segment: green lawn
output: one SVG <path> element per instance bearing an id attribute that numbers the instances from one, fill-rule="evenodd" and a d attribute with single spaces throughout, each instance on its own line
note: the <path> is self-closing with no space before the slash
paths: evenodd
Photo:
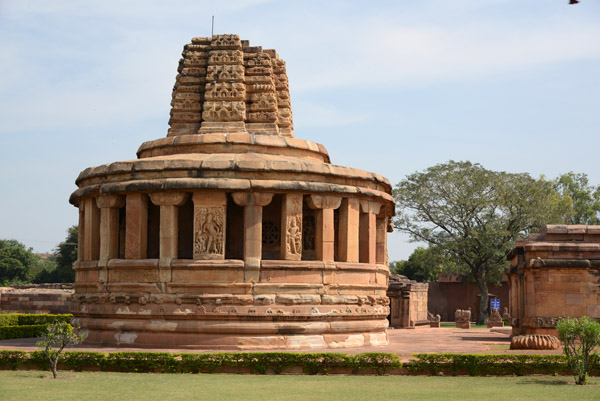
<path id="1" fill-rule="evenodd" d="M 50 373 L 38 371 L 0 371 L 0 400 L 99 400 L 103 401 L 118 400 L 249 400 L 300 400 L 305 401 L 320 400 L 429 400 L 436 399 L 465 401 L 470 400 L 600 400 L 600 378 L 591 378 L 591 385 L 576 386 L 572 377 L 531 376 L 527 377 L 467 377 L 383 376 L 317 376 L 295 375 L 273 376 L 216 374 L 212 375 L 198 374 L 89 373 L 59 372 L 59 379 L 52 379 Z"/>

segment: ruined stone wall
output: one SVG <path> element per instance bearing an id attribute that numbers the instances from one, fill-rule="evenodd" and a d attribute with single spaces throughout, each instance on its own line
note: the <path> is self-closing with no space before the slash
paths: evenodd
<path id="1" fill-rule="evenodd" d="M 0 313 L 40 313 L 63 314 L 71 312 L 71 298 L 73 291 L 71 284 L 43 284 L 41 285 L 27 285 L 8 287 L 0 287 Z"/>
<path id="2" fill-rule="evenodd" d="M 588 316 L 600 321 L 600 226 L 588 226 L 572 225 L 566 226 L 552 225 L 546 227 L 538 234 L 530 235 L 527 240 L 518 241 L 515 248 L 509 256 L 511 260 L 511 268 L 509 276 L 511 286 L 510 290 L 511 302 L 510 312 L 514 335 L 531 334 L 545 334 L 556 335 L 555 324 L 560 317 L 575 317 Z"/>
<path id="3" fill-rule="evenodd" d="M 428 283 L 419 283 L 399 275 L 392 275 L 390 278 L 390 284 L 388 288 L 387 295 L 390 299 L 390 326 L 397 328 L 409 328 L 428 323 Z"/>
<path id="4" fill-rule="evenodd" d="M 442 321 L 454 321 L 454 314 L 457 308 L 465 310 L 471 308 L 472 314 L 472 320 L 477 320 L 479 313 L 479 288 L 475 283 L 453 282 L 429 282 L 428 301 L 429 312 L 440 315 Z M 495 298 L 500 299 L 500 311 L 509 306 L 509 284 L 503 282 L 501 286 L 488 285 L 488 293 L 491 294 L 490 299 Z M 488 304 L 488 313 L 491 312 Z"/>

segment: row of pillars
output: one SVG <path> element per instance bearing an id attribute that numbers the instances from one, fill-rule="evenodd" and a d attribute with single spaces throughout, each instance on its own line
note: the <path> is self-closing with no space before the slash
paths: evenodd
<path id="1" fill-rule="evenodd" d="M 151 194 L 135 193 L 124 195 L 102 195 L 96 198 L 87 198 L 79 204 L 79 260 L 98 260 L 99 267 L 105 267 L 110 259 L 117 258 L 119 253 L 119 209 L 125 206 L 125 259 L 143 259 L 147 258 L 148 208 L 148 198 L 155 205 L 160 207 L 159 246 L 159 265 L 165 266 L 178 257 L 178 208 L 186 202 L 190 194 L 185 192 L 156 192 Z M 339 208 L 338 260 L 343 262 L 386 263 L 387 215 L 380 213 L 380 203 L 374 201 L 310 194 L 307 198 L 308 207 L 315 210 L 315 251 L 317 260 L 334 261 L 335 241 L 334 210 Z M 194 259 L 225 259 L 225 234 L 227 195 L 222 192 L 199 191 L 192 194 L 194 209 Z M 244 208 L 243 251 L 246 267 L 259 268 L 262 255 L 262 209 L 272 201 L 273 193 L 239 192 L 231 194 L 233 201 Z M 282 196 L 281 247 L 281 260 L 301 260 L 303 194 L 289 193 Z"/>

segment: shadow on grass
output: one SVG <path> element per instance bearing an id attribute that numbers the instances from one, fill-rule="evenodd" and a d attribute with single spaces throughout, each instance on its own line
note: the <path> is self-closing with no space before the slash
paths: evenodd
<path id="1" fill-rule="evenodd" d="M 566 385 L 574 385 L 574 380 L 558 379 L 554 380 L 544 379 L 529 378 L 516 382 L 516 384 L 527 385 L 533 384 L 548 385 L 561 385 L 559 386 Z"/>

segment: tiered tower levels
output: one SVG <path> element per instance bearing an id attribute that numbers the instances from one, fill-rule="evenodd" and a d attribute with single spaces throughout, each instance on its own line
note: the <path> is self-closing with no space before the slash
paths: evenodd
<path id="1" fill-rule="evenodd" d="M 236 35 L 219 35 L 212 38 L 193 38 L 191 43 L 184 46 L 173 91 L 169 136 L 212 133 L 217 132 L 245 132 L 293 137 L 293 127 L 288 80 L 284 61 L 279 58 L 275 50 L 264 50 L 260 47 L 251 47 L 248 41 L 243 41 Z"/>

